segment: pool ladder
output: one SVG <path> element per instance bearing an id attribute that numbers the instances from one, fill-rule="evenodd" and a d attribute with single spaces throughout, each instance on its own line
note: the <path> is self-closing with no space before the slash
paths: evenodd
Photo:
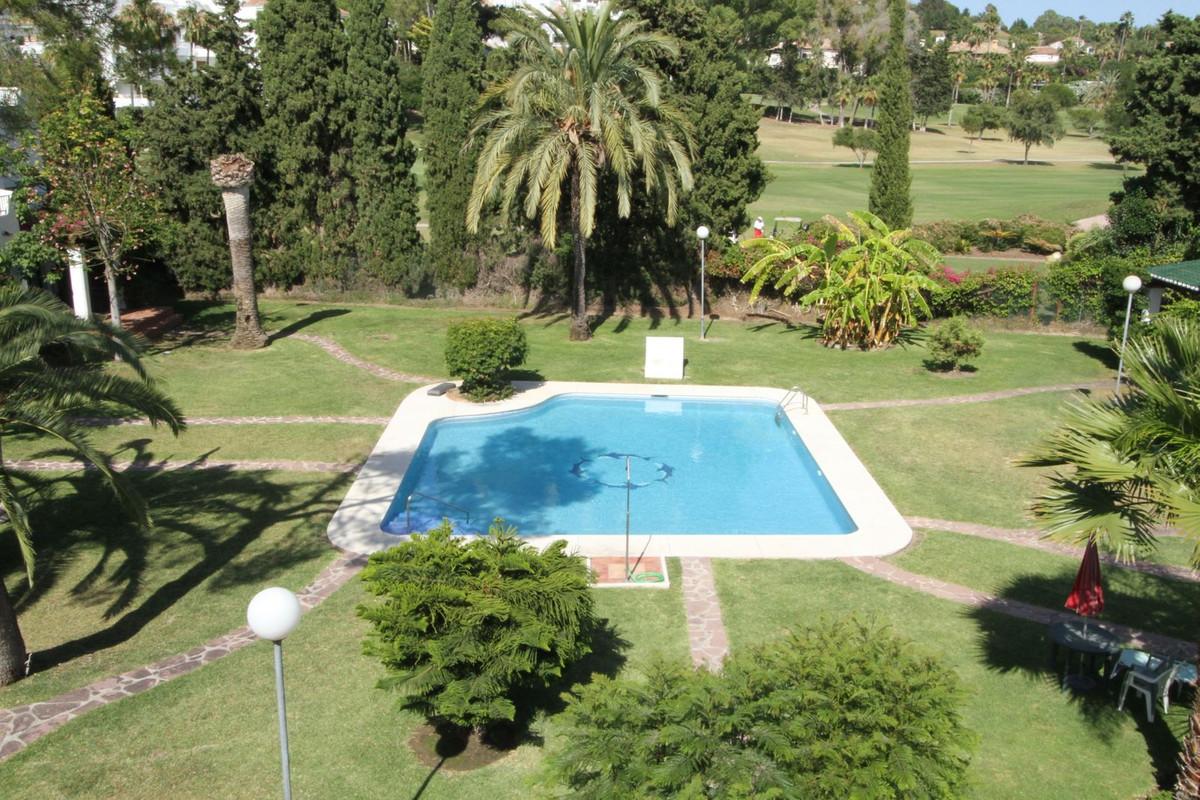
<path id="1" fill-rule="evenodd" d="M 470 525 L 470 514 L 468 510 L 462 507 L 441 498 L 421 492 L 414 491 L 406 497 L 405 508 L 405 513 L 406 523 L 405 527 L 408 532 L 412 533 L 411 518 L 411 509 L 414 498 L 424 498 L 460 512 L 464 515 L 466 524 Z"/>
<path id="2" fill-rule="evenodd" d="M 784 396 L 777 405 L 775 416 L 775 421 L 778 423 L 792 405 L 792 403 L 797 401 L 804 414 L 808 414 L 809 400 L 807 395 L 801 390 L 799 386 L 793 386 Z"/>

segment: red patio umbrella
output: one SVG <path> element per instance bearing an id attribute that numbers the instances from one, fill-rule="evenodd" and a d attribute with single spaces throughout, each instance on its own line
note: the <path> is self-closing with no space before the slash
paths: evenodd
<path id="1" fill-rule="evenodd" d="M 1085 617 L 1096 616 L 1104 609 L 1104 596 L 1101 579 L 1099 554 L 1094 536 L 1089 541 L 1071 591 L 1065 603 L 1066 607 Z"/>

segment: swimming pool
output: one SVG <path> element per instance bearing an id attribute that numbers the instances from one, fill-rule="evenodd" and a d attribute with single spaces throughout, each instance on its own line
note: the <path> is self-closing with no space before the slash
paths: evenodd
<path id="1" fill-rule="evenodd" d="M 344 551 L 367 554 L 393 546 L 405 538 L 404 503 L 421 485 L 455 495 L 455 508 L 415 496 L 413 530 L 449 517 L 461 529 L 484 529 L 494 513 L 520 527 L 521 536 L 540 548 L 564 538 L 572 550 L 591 556 L 621 556 L 624 548 L 625 459 L 629 458 L 631 548 L 655 556 L 765 558 L 835 558 L 885 556 L 910 543 L 912 530 L 815 400 L 788 407 L 776 426 L 775 409 L 788 392 L 770 387 L 596 383 L 549 381 L 517 384 L 518 392 L 507 400 L 483 405 L 463 402 L 423 387 L 404 397 L 328 525 L 329 541 Z M 598 421 L 555 420 L 578 399 L 605 410 L 610 402 L 631 403 L 639 414 L 616 423 L 607 411 L 597 412 Z"/>
<path id="2" fill-rule="evenodd" d="M 770 401 L 662 396 L 610 396 L 559 394 L 531 408 L 511 412 L 440 420 L 430 425 L 383 520 L 383 530 L 399 534 L 426 530 L 446 517 L 463 533 L 483 530 L 498 516 L 526 535 L 625 534 L 627 510 L 630 532 L 662 534 L 848 534 L 857 528 L 790 421 Z"/>

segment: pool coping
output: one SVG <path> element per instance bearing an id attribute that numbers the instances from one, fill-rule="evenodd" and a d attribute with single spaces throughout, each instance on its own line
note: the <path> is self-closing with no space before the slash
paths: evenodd
<path id="1" fill-rule="evenodd" d="M 381 523 L 430 423 L 440 419 L 514 411 L 529 408 L 561 394 L 632 396 L 667 395 L 675 397 L 765 400 L 778 403 L 789 393 L 784 389 L 765 387 L 658 384 L 628 384 L 550 381 L 542 382 L 515 382 L 516 395 L 498 403 L 476 404 L 427 393 L 434 384 L 414 390 L 400 404 L 329 524 L 326 534 L 336 547 L 365 555 L 403 542 L 408 536 L 383 532 Z M 655 554 L 666 557 L 804 558 L 836 558 L 891 555 L 909 544 L 913 531 L 817 403 L 809 398 L 806 404 L 790 403 L 786 414 L 858 528 L 847 534 L 637 534 L 631 538 L 636 553 L 648 546 Z M 624 554 L 625 536 L 590 534 L 524 537 L 539 548 L 564 538 L 572 550 L 591 556 L 615 556 Z"/>

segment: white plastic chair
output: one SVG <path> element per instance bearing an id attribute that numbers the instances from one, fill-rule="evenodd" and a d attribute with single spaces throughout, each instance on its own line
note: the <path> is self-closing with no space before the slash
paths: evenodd
<path id="1" fill-rule="evenodd" d="M 1111 681 L 1121 670 L 1133 667 L 1146 667 L 1152 659 L 1156 661 L 1150 654 L 1140 650 L 1125 648 L 1120 651 L 1119 657 L 1114 663 L 1108 677 Z"/>
<path id="2" fill-rule="evenodd" d="M 1145 700 L 1148 722 L 1154 722 L 1154 699 L 1156 695 L 1161 697 L 1165 714 L 1169 711 L 1169 703 L 1168 690 L 1178 667 L 1174 664 L 1152 657 L 1146 666 L 1130 666 L 1127 674 L 1123 682 L 1117 706 L 1118 711 L 1122 710 L 1127 693 L 1131 689 L 1143 695 Z"/>

